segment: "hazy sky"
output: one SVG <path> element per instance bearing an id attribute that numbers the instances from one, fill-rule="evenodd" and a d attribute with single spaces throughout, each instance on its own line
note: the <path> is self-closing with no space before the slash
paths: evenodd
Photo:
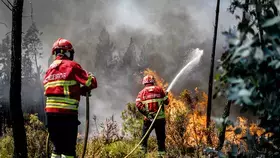
<path id="1" fill-rule="evenodd" d="M 144 33 L 158 35 L 162 33 L 161 26 L 159 26 L 157 19 L 162 17 L 167 12 L 179 12 L 183 9 L 185 9 L 186 14 L 192 19 L 195 24 L 189 24 L 200 30 L 200 38 L 212 38 L 216 0 L 143 0 L 139 1 L 135 0 L 67 0 L 67 2 L 60 0 L 32 0 L 25 0 L 24 5 L 24 15 L 30 15 L 30 6 L 29 2 L 32 1 L 34 12 L 34 20 L 40 30 L 44 33 L 41 38 L 42 38 L 44 45 L 44 52 L 47 57 L 52 44 L 58 37 L 62 37 L 73 39 L 72 34 L 78 34 L 85 29 L 89 27 L 99 27 L 101 23 L 106 26 L 110 31 L 112 33 L 116 33 L 119 29 L 124 27 L 128 30 L 136 31 L 140 30 Z M 226 10 L 229 4 L 229 0 L 221 1 L 220 14 L 219 30 L 227 29 L 234 20 L 234 16 L 230 15 Z M 6 33 L 10 31 L 11 25 L 11 12 L 0 2 L 0 22 L 5 22 L 9 28 L 7 28 L 3 25 L 0 25 L 0 38 L 3 38 Z M 24 26 L 23 31 L 27 29 L 31 22 L 30 17 L 24 17 L 23 22 Z M 47 58 L 40 63 L 46 68 L 47 62 Z M 185 25 L 187 31 L 188 29 L 189 25 Z M 97 36 L 100 32 L 96 32 Z"/>
<path id="2" fill-rule="evenodd" d="M 69 39 L 77 46 L 76 53 L 83 52 L 79 45 L 90 42 L 95 45 L 98 41 L 98 36 L 102 28 L 106 27 L 115 42 L 120 50 L 128 46 L 130 36 L 135 36 L 140 38 L 139 43 L 144 43 L 146 38 L 154 36 L 163 36 L 168 33 L 176 34 L 180 40 L 180 45 L 187 45 L 190 43 L 196 43 L 205 49 L 202 61 L 198 67 L 191 74 L 187 76 L 187 81 L 191 82 L 197 80 L 204 91 L 208 90 L 207 89 L 209 68 L 215 15 L 216 0 L 121 0 L 33 0 L 32 2 L 34 11 L 33 16 L 39 30 L 43 32 L 41 38 L 44 45 L 44 58 L 40 60 L 40 64 L 46 69 L 51 47 L 53 43 L 57 38 L 62 37 Z M 229 4 L 229 0 L 222 0 L 221 2 L 217 49 L 217 59 L 221 54 L 225 39 L 221 36 L 220 32 L 230 27 L 231 25 L 236 23 L 234 16 L 227 12 Z M 6 8 L 1 2 L 0 4 L 0 21 L 7 24 L 8 28 L 0 24 L 0 38 L 4 38 L 5 34 L 11 30 L 11 11 Z M 110 101 L 98 98 L 94 98 L 93 104 L 103 106 L 94 107 L 97 112 L 107 111 L 106 116 L 115 113 L 119 115 L 122 108 L 112 110 L 111 106 L 104 106 Z M 167 45 L 171 42 L 166 38 L 166 45 L 162 43 L 163 57 L 171 62 L 184 62 L 182 61 L 174 61 L 173 54 L 169 52 L 165 52 Z M 163 70 L 163 77 L 169 80 L 179 71 L 171 68 Z M 124 89 L 119 89 L 117 93 L 121 93 L 128 95 L 121 102 L 122 104 L 126 102 L 134 101 L 134 96 L 127 94 Z M 23 17 L 23 31 L 27 30 L 31 23 L 30 17 Z M 24 15 L 30 15 L 30 5 L 29 0 L 25 0 L 24 5 Z M 87 60 L 86 55 L 82 54 L 77 56 L 77 60 L 81 61 Z M 89 69 L 93 65 L 85 65 L 82 61 L 81 66 Z M 85 30 L 91 27 L 91 34 L 85 34 Z M 199 85 L 190 85 L 191 88 Z"/>

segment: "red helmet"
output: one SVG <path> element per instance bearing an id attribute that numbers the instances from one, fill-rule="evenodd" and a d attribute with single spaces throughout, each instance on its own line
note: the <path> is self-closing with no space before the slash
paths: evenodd
<path id="1" fill-rule="evenodd" d="M 56 50 L 61 49 L 59 50 L 64 50 L 64 52 L 71 51 L 74 53 L 74 50 L 72 45 L 71 42 L 65 39 L 61 38 L 58 39 L 58 40 L 54 42 L 52 49 L 52 55 L 54 55 Z"/>
<path id="2" fill-rule="evenodd" d="M 151 75 L 147 75 L 143 78 L 142 83 L 143 85 L 148 84 L 154 84 L 155 82 L 155 80 L 153 76 Z"/>

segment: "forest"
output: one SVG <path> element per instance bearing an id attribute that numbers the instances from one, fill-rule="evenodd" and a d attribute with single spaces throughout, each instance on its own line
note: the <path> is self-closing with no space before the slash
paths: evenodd
<path id="1" fill-rule="evenodd" d="M 218 31 L 220 4 L 220 0 L 216 0 L 215 5 L 215 15 L 213 31 L 213 38 L 209 44 L 202 40 L 198 42 L 190 42 L 184 45 L 182 41 L 189 38 L 175 35 L 167 31 L 161 36 L 152 36 L 148 38 L 131 34 L 122 48 L 117 44 L 120 43 L 108 27 L 101 25 L 99 31 L 89 28 L 79 33 L 79 38 L 84 38 L 86 42 L 73 39 L 77 43 L 74 48 L 83 54 L 74 59 L 98 77 L 100 86 L 98 92 L 92 91 L 93 98 L 89 101 L 97 100 L 92 106 L 99 104 L 107 106 L 110 112 L 119 112 L 117 119 L 114 113 L 101 117 L 93 109 L 90 114 L 90 129 L 85 158 L 98 157 L 115 158 L 124 157 L 133 150 L 140 140 L 143 123 L 143 115 L 138 111 L 134 101 L 137 94 L 142 89 L 141 80 L 143 75 L 149 74 L 155 76 L 156 84 L 166 90 L 174 75 L 166 75 L 170 70 L 177 71 L 186 64 L 180 59 L 189 57 L 186 53 L 200 46 L 212 55 L 201 60 L 209 60 L 200 73 L 207 73 L 207 84 L 201 84 L 199 77 L 187 83 L 178 83 L 182 90 L 168 92 L 170 102 L 165 111 L 166 117 L 166 139 L 167 157 L 189 157 L 198 158 L 202 157 L 237 158 L 272 158 L 280 156 L 280 108 L 278 101 L 280 82 L 280 40 L 280 29 L 279 2 L 275 0 L 230 0 L 227 10 L 237 21 L 235 25 L 223 31 Z M 48 33 L 41 31 L 34 19 L 32 1 L 16 0 L 12 1 L 3 0 L 0 2 L 11 14 L 12 27 L 1 40 L 0 47 L 0 158 L 48 157 L 52 150 L 50 142 L 47 150 L 46 142 L 48 133 L 45 123 L 45 99 L 42 79 L 46 71 L 40 63 L 45 52 L 42 35 Z M 78 133 L 77 156 L 81 157 L 85 138 L 84 123 L 85 107 L 79 107 L 80 118 L 82 123 Z M 149 140 L 147 157 L 157 157 L 157 142 L 156 137 L 152 135 Z M 225 39 L 226 45 L 222 50 L 216 47 L 219 34 Z M 190 20 L 183 21 L 179 27 L 171 31 L 182 33 Z M 138 147 L 129 157 L 146 157 Z M 24 3 L 30 4 L 30 16 L 23 15 Z M 31 19 L 27 29 L 23 30 L 23 18 Z M 232 109 L 239 109 L 234 120 L 230 119 Z M 179 19 L 187 19 L 188 15 L 183 12 L 178 15 Z M 172 59 L 161 54 L 166 51 L 174 55 Z M 222 110 L 222 114 L 213 116 L 217 107 Z M 48 56 L 48 67 L 53 60 L 53 56 Z M 0 20 L 0 28 L 8 26 Z M 171 19 L 176 20 L 177 16 L 167 15 Z M 125 29 L 118 34 L 126 34 Z M 162 19 L 166 24 L 169 19 Z M 80 104 L 85 104 L 83 99 Z"/>

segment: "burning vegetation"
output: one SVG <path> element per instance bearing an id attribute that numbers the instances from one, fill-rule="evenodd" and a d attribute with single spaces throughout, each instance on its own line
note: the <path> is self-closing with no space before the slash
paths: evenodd
<path id="1" fill-rule="evenodd" d="M 212 121 L 211 124 L 210 129 L 206 130 L 206 117 L 207 95 L 206 93 L 201 91 L 196 87 L 192 92 L 188 90 L 184 90 L 179 96 L 174 96 L 174 93 L 169 92 L 170 103 L 166 109 L 167 123 L 167 145 L 171 148 L 176 149 L 183 155 L 192 151 L 197 154 L 201 153 L 206 146 L 211 146 L 215 148 L 219 145 L 219 140 L 218 136 L 219 132 L 219 128 L 215 128 L 220 123 Z M 251 135 L 259 137 L 264 134 L 268 137 L 272 135 L 272 133 L 265 133 L 265 129 L 261 128 L 255 123 L 249 123 L 248 119 L 244 117 L 237 117 L 237 120 L 235 124 L 231 123 L 226 127 L 225 138 L 225 145 L 223 148 L 223 152 L 228 152 L 232 150 L 233 145 L 237 147 L 239 153 L 248 151 L 248 147 L 246 141 L 248 131 Z M 149 74 L 154 76 L 157 84 L 165 89 L 168 87 L 168 83 L 167 83 L 155 72 L 150 69 L 146 69 L 143 74 Z M 210 134 L 211 141 L 207 141 L 207 135 Z"/>
<path id="2" fill-rule="evenodd" d="M 167 124 L 166 127 L 166 145 L 169 157 L 179 157 L 183 156 L 200 157 L 205 153 L 205 149 L 210 146 L 216 149 L 219 145 L 219 132 L 220 134 L 219 124 L 221 123 L 212 121 L 209 130 L 206 129 L 206 114 L 207 96 L 205 92 L 202 92 L 197 88 L 192 91 L 188 90 L 183 90 L 179 96 L 175 96 L 171 91 L 169 94 L 170 102 L 165 111 Z M 123 157 L 132 150 L 135 145 L 139 142 L 141 136 L 141 132 L 143 117 L 137 110 L 135 103 L 128 103 L 122 114 L 123 123 L 121 131 L 113 117 L 109 118 L 103 123 L 99 123 L 93 120 L 92 120 L 100 130 L 96 129 L 96 133 L 92 133 L 88 142 L 88 148 L 86 153 L 86 157 Z M 257 149 L 247 145 L 249 141 L 254 141 L 256 145 L 261 140 L 259 136 L 264 135 L 267 137 L 273 136 L 271 133 L 266 133 L 264 129 L 260 127 L 255 123 L 250 123 L 245 117 L 237 117 L 237 120 L 235 124 L 228 124 L 225 133 L 225 142 L 222 149 L 223 153 L 231 153 L 235 152 L 239 155 Z M 28 154 L 31 155 L 29 156 L 46 154 L 44 149 L 45 145 L 45 139 L 47 132 L 42 123 L 38 120 L 37 116 L 31 115 L 26 118 L 26 124 L 28 144 L 28 149 L 33 152 Z M 0 156 L 11 157 L 11 155 L 13 148 L 10 129 L 8 129 L 9 132 L 0 140 Z M 169 86 L 154 70 L 146 69 L 143 74 L 150 74 L 154 76 L 157 84 L 165 89 Z M 148 157 L 155 157 L 157 149 L 156 140 L 154 136 L 149 139 L 149 152 Z M 83 144 L 83 133 L 78 135 L 77 154 L 81 156 Z M 136 150 L 130 157 L 144 157 L 140 150 Z M 32 142 L 33 137 L 40 138 L 36 144 Z M 208 134 L 210 134 L 211 141 L 208 141 Z M 251 135 L 251 139 L 246 138 Z"/>

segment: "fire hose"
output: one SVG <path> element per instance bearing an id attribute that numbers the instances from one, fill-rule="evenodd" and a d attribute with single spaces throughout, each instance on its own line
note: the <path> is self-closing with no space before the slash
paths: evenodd
<path id="1" fill-rule="evenodd" d="M 82 158 L 84 158 L 86 151 L 88 138 L 89 124 L 89 92 L 87 92 L 86 95 L 86 123 L 85 132 L 85 136 L 84 140 L 83 149 Z M 46 157 L 48 158 L 49 154 L 49 132 L 46 139 Z"/>
<path id="2" fill-rule="evenodd" d="M 162 106 L 165 104 L 161 103 L 157 112 L 154 118 L 153 119 L 153 120 L 147 131 L 143 137 L 138 144 L 134 147 L 132 151 L 123 158 L 126 158 L 132 154 L 141 144 L 147 136 L 150 131 L 151 131 L 152 127 L 160 112 L 162 107 Z M 166 95 L 168 95 L 168 92 L 166 92 Z"/>
<path id="3" fill-rule="evenodd" d="M 46 139 L 46 149 L 45 154 L 46 152 L 46 158 L 49 158 L 49 132 Z"/>
<path id="4" fill-rule="evenodd" d="M 83 149 L 82 158 L 84 158 L 86 152 L 87 144 L 88 137 L 89 123 L 89 92 L 87 92 L 86 95 L 86 124 L 85 133 L 84 144 Z"/>

